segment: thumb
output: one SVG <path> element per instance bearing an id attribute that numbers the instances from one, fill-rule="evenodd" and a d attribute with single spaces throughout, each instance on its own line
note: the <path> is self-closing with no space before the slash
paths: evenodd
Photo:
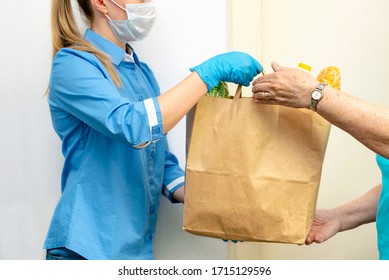
<path id="1" fill-rule="evenodd" d="M 309 245 L 313 243 L 313 239 L 312 238 L 308 236 L 305 241 L 305 245 Z"/>
<path id="2" fill-rule="evenodd" d="M 288 70 L 291 68 L 283 67 L 279 65 L 275 62 L 272 62 L 271 65 L 274 71 L 275 72 Z"/>

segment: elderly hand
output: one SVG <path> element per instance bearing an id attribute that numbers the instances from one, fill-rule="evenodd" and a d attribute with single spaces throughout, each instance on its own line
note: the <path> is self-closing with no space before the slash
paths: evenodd
<path id="1" fill-rule="evenodd" d="M 342 226 L 340 221 L 337 216 L 334 212 L 334 210 L 321 209 L 317 209 L 314 217 L 312 225 L 308 234 L 306 238 L 305 243 L 307 245 L 314 243 L 322 243 L 326 241 L 332 237 L 336 234 L 341 231 Z"/>
<path id="2" fill-rule="evenodd" d="M 262 104 L 275 104 L 298 108 L 310 108 L 311 94 L 319 83 L 313 76 L 297 68 L 288 68 L 279 66 L 277 63 L 273 62 L 272 67 L 275 73 L 268 74 L 257 78 L 253 83 L 252 91 L 255 101 Z"/>

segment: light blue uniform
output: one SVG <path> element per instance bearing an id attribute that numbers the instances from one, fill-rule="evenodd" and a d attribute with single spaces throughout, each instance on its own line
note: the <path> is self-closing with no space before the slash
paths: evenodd
<path id="1" fill-rule="evenodd" d="M 376 223 L 378 242 L 379 255 L 380 259 L 385 260 L 389 260 L 389 160 L 377 155 L 377 162 L 381 170 L 382 174 L 382 189 L 379 201 L 377 215 L 376 219 Z"/>
<path id="2" fill-rule="evenodd" d="M 64 156 L 64 164 L 62 176 L 62 195 L 56 209 L 43 248 L 67 247 L 88 259 L 153 259 L 153 242 L 161 194 L 165 194 L 173 203 L 172 193 L 184 185 L 184 173 L 174 155 L 169 152 L 167 140 L 163 132 L 161 115 L 157 98 L 160 93 L 159 87 L 151 70 L 134 55 L 134 63 L 122 61 L 125 54 L 124 50 L 88 29 L 84 37 L 99 49 L 111 56 L 112 61 L 120 76 L 123 87 L 117 88 L 102 63 L 92 54 L 67 48 L 60 50 L 54 59 L 51 73 L 49 103 L 54 128 L 62 141 L 62 152 Z M 139 148 L 142 143 L 150 143 L 147 147 Z"/>

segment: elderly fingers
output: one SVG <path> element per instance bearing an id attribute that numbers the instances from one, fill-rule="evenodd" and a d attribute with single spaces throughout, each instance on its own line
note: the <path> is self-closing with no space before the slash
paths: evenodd
<path id="1" fill-rule="evenodd" d="M 262 92 L 257 92 L 253 94 L 253 98 L 257 100 L 266 100 L 264 101 L 274 100 L 275 96 L 273 93 L 266 91 Z"/>

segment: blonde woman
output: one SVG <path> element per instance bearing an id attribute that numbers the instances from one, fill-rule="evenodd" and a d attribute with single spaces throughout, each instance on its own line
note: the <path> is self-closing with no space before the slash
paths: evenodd
<path id="1" fill-rule="evenodd" d="M 261 65 L 248 54 L 234 52 L 218 55 L 191 69 L 191 74 L 183 81 L 167 92 L 160 94 L 158 84 L 149 67 L 142 63 L 128 43 L 141 40 L 148 34 L 156 18 L 155 4 L 150 1 L 120 0 L 78 0 L 78 4 L 90 25 L 84 36 L 80 35 L 75 23 L 70 0 L 52 0 L 52 30 L 54 53 L 48 99 L 54 128 L 62 141 L 62 151 L 65 159 L 62 176 L 62 194 L 52 219 L 44 245 L 47 250 L 47 259 L 153 259 L 153 243 L 160 196 L 164 195 L 173 202 L 184 202 L 184 172 L 179 167 L 176 157 L 169 152 L 165 134 L 172 129 L 200 98 L 222 80 L 247 85 L 262 69 Z"/>

